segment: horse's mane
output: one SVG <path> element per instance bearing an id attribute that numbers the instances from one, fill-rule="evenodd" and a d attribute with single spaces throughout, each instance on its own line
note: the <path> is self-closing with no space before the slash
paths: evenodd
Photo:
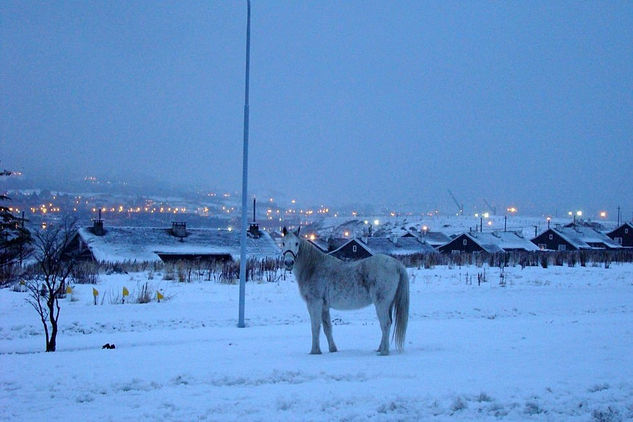
<path id="1" fill-rule="evenodd" d="M 299 247 L 296 260 L 301 261 L 301 272 L 297 278 L 300 279 L 305 279 L 309 278 L 319 264 L 321 264 L 330 259 L 336 259 L 319 250 L 319 249 L 308 241 L 300 238 Z"/>
<path id="2" fill-rule="evenodd" d="M 308 241 L 304 239 L 300 239 L 298 254 L 301 258 L 303 264 L 306 265 L 323 261 L 327 255 L 322 252 Z"/>

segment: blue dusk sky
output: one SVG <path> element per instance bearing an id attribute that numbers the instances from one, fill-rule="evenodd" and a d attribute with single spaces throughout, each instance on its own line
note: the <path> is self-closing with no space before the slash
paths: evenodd
<path id="1" fill-rule="evenodd" d="M 483 198 L 500 209 L 511 205 L 535 213 L 566 213 L 567 209 L 607 210 L 614 214 L 618 204 L 628 213 L 633 207 L 633 1 L 298 1 L 252 0 L 249 187 L 252 193 L 276 193 L 305 202 L 337 205 L 361 203 L 453 211 L 455 207 L 446 190 L 450 188 L 469 211 L 483 207 Z M 145 178 L 199 189 L 240 191 L 241 183 L 246 15 L 246 1 L 48 1 L 0 1 L 0 166 L 20 170 L 27 175 L 53 175 Z"/>

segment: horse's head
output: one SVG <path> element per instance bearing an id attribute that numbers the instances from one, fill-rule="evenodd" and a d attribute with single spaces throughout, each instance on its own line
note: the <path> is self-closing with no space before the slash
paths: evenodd
<path id="1" fill-rule="evenodd" d="M 292 270 L 296 260 L 299 249 L 300 240 L 298 236 L 299 234 L 299 229 L 294 233 L 288 230 L 284 227 L 282 232 L 283 236 L 282 243 L 282 254 L 284 261 L 285 266 L 288 271 Z"/>

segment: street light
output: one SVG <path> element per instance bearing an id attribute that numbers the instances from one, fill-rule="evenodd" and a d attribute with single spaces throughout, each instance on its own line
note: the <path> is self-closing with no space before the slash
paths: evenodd
<path id="1" fill-rule="evenodd" d="M 573 222 L 575 225 L 576 221 L 576 217 L 580 218 L 582 215 L 583 214 L 581 210 L 578 210 L 574 213 L 571 211 L 570 210 L 568 214 L 571 216 L 573 216 Z"/>
<path id="2" fill-rule="evenodd" d="M 515 207 L 510 207 L 506 208 L 506 213 L 504 216 L 504 232 L 507 231 L 507 213 L 509 213 L 513 214 L 517 212 L 517 208 Z"/>

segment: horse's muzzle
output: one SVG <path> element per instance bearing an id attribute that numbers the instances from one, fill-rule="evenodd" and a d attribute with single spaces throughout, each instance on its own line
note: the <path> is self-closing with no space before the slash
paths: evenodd
<path id="1" fill-rule="evenodd" d="M 283 253 L 284 263 L 286 270 L 291 271 L 293 268 L 295 261 L 296 256 L 295 253 L 290 250 L 287 250 Z"/>
<path id="2" fill-rule="evenodd" d="M 293 269 L 294 263 L 294 259 L 293 259 L 290 257 L 286 257 L 284 260 L 284 265 L 286 269 L 286 270 L 290 271 Z"/>

